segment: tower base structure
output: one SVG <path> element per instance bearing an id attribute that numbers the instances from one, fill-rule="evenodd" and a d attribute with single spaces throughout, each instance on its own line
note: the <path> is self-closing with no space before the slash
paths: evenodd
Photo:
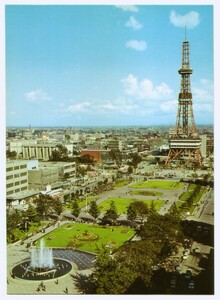
<path id="1" fill-rule="evenodd" d="M 193 163 L 197 165 L 201 165 L 202 163 L 202 156 L 200 148 L 201 146 L 201 139 L 197 137 L 198 138 L 171 138 L 169 141 L 169 149 L 168 157 L 165 163 L 167 165 L 168 165 L 176 160 L 188 160 Z"/>

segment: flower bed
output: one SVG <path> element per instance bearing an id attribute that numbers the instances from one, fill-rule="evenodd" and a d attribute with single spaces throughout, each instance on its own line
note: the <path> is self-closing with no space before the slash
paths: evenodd
<path id="1" fill-rule="evenodd" d="M 94 241 L 98 239 L 98 235 L 91 233 L 84 232 L 86 233 L 82 233 L 80 234 L 75 236 L 76 239 L 80 241 Z"/>

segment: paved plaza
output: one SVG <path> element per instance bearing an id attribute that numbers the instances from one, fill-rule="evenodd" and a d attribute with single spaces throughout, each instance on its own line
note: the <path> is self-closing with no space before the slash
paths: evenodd
<path id="1" fill-rule="evenodd" d="M 39 233 L 34 236 L 27 239 L 23 245 L 19 242 L 9 245 L 7 249 L 7 293 L 14 295 L 22 294 L 26 295 L 43 294 L 51 295 L 74 294 L 80 294 L 80 291 L 77 289 L 72 276 L 70 275 L 82 274 L 87 275 L 91 273 L 91 269 L 93 265 L 95 259 L 95 255 L 76 250 L 64 249 L 53 249 L 53 255 L 54 257 L 68 260 L 72 264 L 72 268 L 71 272 L 63 276 L 58 279 L 50 279 L 44 281 L 45 290 L 39 287 L 40 281 L 31 281 L 12 277 L 12 268 L 17 264 L 25 260 L 30 259 L 31 253 L 27 248 L 27 244 L 33 242 L 38 239 L 42 237 L 46 234 L 56 229 L 56 226 L 52 226 L 47 228 L 44 233 Z M 60 222 L 60 225 L 64 224 L 66 222 Z"/>

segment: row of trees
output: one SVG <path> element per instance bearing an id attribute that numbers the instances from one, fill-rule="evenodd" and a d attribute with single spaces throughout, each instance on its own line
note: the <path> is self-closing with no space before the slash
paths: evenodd
<path id="1" fill-rule="evenodd" d="M 140 200 L 136 200 L 136 201 L 131 202 L 127 208 L 127 219 L 131 221 L 134 221 L 138 219 L 142 222 L 147 215 L 154 213 L 156 213 L 156 209 L 155 206 L 154 201 L 151 201 L 151 204 L 149 208 L 145 202 Z M 107 223 L 111 224 L 116 222 L 119 215 L 114 201 L 112 200 L 110 203 L 109 207 L 105 213 L 103 217 L 103 223 Z M 95 218 L 99 217 L 100 211 L 100 210 L 95 200 L 94 200 L 90 202 L 88 212 Z M 74 199 L 72 203 L 72 214 L 77 218 L 81 210 L 79 206 L 79 199 Z"/>

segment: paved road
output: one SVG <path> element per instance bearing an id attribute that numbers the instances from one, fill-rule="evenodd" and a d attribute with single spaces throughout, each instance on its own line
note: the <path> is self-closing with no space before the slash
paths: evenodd
<path id="1" fill-rule="evenodd" d="M 214 195 L 213 190 L 208 191 L 210 192 L 205 192 L 201 198 L 199 202 L 199 206 L 195 209 L 192 215 L 187 217 L 187 220 L 193 220 L 195 221 L 207 223 L 207 224 L 214 225 Z"/>

